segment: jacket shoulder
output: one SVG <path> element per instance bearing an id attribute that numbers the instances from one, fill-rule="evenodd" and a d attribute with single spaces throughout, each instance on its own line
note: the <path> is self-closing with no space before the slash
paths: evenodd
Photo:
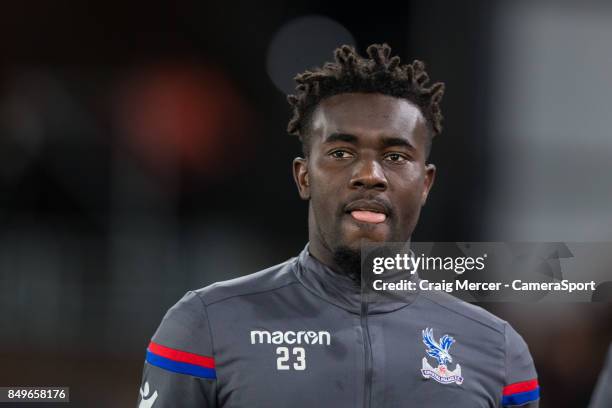
<path id="1" fill-rule="evenodd" d="M 195 290 L 206 306 L 239 296 L 244 296 L 277 290 L 290 285 L 300 283 L 293 272 L 298 258 L 292 258 L 284 262 L 245 276 L 215 283 L 200 289 Z"/>
<path id="2" fill-rule="evenodd" d="M 453 313 L 458 317 L 474 321 L 502 335 L 505 335 L 506 327 L 510 325 L 504 320 L 496 316 L 483 308 L 472 304 L 457 298 L 447 293 L 438 291 L 427 291 L 427 293 L 421 292 L 421 296 L 427 301 L 435 304 Z"/>

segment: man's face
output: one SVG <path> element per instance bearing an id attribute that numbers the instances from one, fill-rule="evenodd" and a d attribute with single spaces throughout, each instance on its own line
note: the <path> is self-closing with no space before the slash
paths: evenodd
<path id="1" fill-rule="evenodd" d="M 408 241 L 417 223 L 421 208 L 425 202 L 435 176 L 435 166 L 426 164 L 427 144 L 429 136 L 425 120 L 419 109 L 407 100 L 379 94 L 357 93 L 338 94 L 324 99 L 313 112 L 310 132 L 310 153 L 308 158 L 294 160 L 294 174 L 301 198 L 310 200 L 309 211 L 309 237 L 312 249 L 323 258 L 340 248 L 358 251 L 362 240 L 373 242 L 403 242 Z"/>

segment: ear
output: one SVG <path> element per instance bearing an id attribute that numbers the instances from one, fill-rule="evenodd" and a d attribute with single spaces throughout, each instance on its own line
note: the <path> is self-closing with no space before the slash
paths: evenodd
<path id="1" fill-rule="evenodd" d="M 421 202 L 421 206 L 425 205 L 428 195 L 434 183 L 436 173 L 436 169 L 435 165 L 431 164 L 426 164 L 425 167 L 424 188 L 422 193 Z"/>
<path id="2" fill-rule="evenodd" d="M 300 197 L 304 200 L 310 199 L 310 187 L 308 169 L 308 159 L 298 157 L 294 159 L 293 164 L 293 174 L 294 178 Z"/>

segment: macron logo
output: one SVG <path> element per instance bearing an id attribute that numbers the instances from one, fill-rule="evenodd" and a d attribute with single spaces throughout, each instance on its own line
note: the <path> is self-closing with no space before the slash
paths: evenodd
<path id="1" fill-rule="evenodd" d="M 273 344 L 277 345 L 284 344 L 291 345 L 295 344 L 322 345 L 329 346 L 331 342 L 331 336 L 329 332 L 325 331 L 275 331 L 271 332 L 264 330 L 252 330 L 250 333 L 251 344 Z"/>

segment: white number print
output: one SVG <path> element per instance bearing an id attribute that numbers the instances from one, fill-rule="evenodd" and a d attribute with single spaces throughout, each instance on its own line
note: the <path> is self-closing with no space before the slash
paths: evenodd
<path id="1" fill-rule="evenodd" d="M 290 370 L 292 366 L 288 363 L 290 359 L 290 353 L 288 347 L 277 347 L 276 352 L 277 356 L 277 370 Z M 294 356 L 293 369 L 301 371 L 306 369 L 306 362 L 305 349 L 301 347 L 294 347 L 291 354 Z"/>
<path id="2" fill-rule="evenodd" d="M 293 368 L 296 370 L 305 370 L 306 368 L 305 349 L 301 347 L 296 347 L 294 348 L 293 349 L 293 355 L 297 357 L 296 358 L 297 361 L 293 364 Z"/>
<path id="3" fill-rule="evenodd" d="M 276 351 L 276 354 L 280 356 L 277 359 L 277 369 L 280 370 L 289 370 L 290 366 L 285 364 L 289 359 L 289 351 L 287 347 L 278 347 Z"/>

